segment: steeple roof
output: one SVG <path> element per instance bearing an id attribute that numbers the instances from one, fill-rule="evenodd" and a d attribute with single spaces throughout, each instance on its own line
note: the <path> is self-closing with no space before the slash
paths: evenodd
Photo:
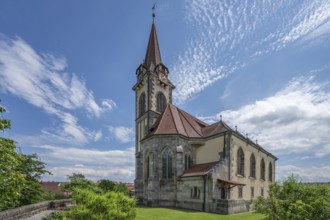
<path id="1" fill-rule="evenodd" d="M 149 40 L 147 49 L 146 54 L 143 65 L 149 69 L 154 67 L 161 63 L 161 56 L 159 47 L 158 40 L 157 36 L 155 23 L 153 21 L 152 25 Z"/>

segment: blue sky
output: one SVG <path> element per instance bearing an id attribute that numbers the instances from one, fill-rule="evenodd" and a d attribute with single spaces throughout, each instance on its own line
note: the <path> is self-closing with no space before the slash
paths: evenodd
<path id="1" fill-rule="evenodd" d="M 293 173 L 300 176 L 303 181 L 330 181 L 330 2 L 326 0 L 286 0 L 270 1 L 248 0 L 192 0 L 172 1 L 156 1 L 156 25 L 163 63 L 170 69 L 170 78 L 175 85 L 174 104 L 186 111 L 210 123 L 217 121 L 220 114 L 227 123 L 233 127 L 237 125 L 239 131 L 258 141 L 265 149 L 279 157 L 276 167 L 276 178 L 280 179 Z M 134 181 L 134 108 L 135 96 L 131 88 L 135 82 L 135 71 L 144 59 L 152 21 L 151 8 L 155 1 L 79 1 L 49 0 L 21 1 L 1 1 L 0 14 L 0 102 L 7 110 L 4 116 L 12 121 L 12 129 L 1 135 L 15 140 L 23 153 L 38 153 L 53 175 L 43 177 L 44 180 L 64 181 L 70 173 L 79 172 L 94 180 L 104 178 L 126 182 Z"/>

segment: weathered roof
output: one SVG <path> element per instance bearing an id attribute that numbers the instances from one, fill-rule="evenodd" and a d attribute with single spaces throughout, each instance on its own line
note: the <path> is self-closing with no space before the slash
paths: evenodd
<path id="1" fill-rule="evenodd" d="M 164 111 L 155 124 L 151 130 L 151 133 L 148 135 L 171 134 L 179 134 L 187 137 L 194 138 L 199 138 L 203 137 L 202 129 L 208 125 L 200 120 L 194 117 L 173 105 L 168 103 Z"/>
<path id="2" fill-rule="evenodd" d="M 149 40 L 148 44 L 145 58 L 144 63 L 143 65 L 149 69 L 152 68 L 156 67 L 157 65 L 161 63 L 161 56 L 158 41 L 156 30 L 156 27 L 154 23 L 152 23 L 152 25 Z"/>
<path id="3" fill-rule="evenodd" d="M 173 105 L 168 103 L 163 113 L 159 118 L 157 122 L 155 123 L 148 136 L 156 134 L 179 134 L 191 138 L 202 138 L 211 136 L 230 130 L 230 127 L 222 121 L 209 125 L 193 116 Z"/>
<path id="4" fill-rule="evenodd" d="M 206 175 L 209 171 L 211 169 L 218 163 L 218 161 L 216 162 L 212 162 L 208 163 L 198 164 L 193 166 L 189 169 L 184 172 L 181 177 L 191 177 L 202 176 Z"/>

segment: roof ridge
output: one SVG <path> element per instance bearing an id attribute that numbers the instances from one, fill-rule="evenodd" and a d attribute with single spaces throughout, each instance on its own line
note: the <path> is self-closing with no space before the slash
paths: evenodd
<path id="1" fill-rule="evenodd" d="M 177 133 L 179 133 L 178 126 L 177 128 L 176 120 L 174 120 L 174 117 L 171 106 L 172 106 L 169 102 L 167 105 L 169 108 L 169 110 L 171 114 L 171 119 L 173 120 L 175 127 L 175 131 L 176 129 Z M 166 109 L 165 107 L 164 113 L 165 113 Z"/>
<path id="2" fill-rule="evenodd" d="M 189 122 L 191 121 L 187 119 L 185 115 L 186 114 L 181 114 L 183 118 L 185 118 L 188 124 L 192 127 L 194 131 L 202 137 L 203 137 L 202 128 L 201 128 L 201 132 L 197 131 L 194 126 Z M 180 114 L 182 110 L 180 109 L 178 109 L 180 112 Z M 201 127 L 198 122 L 196 122 L 200 127 Z M 186 113 L 187 114 L 190 116 L 191 116 L 190 114 Z M 192 116 L 193 119 L 194 119 L 196 118 Z"/>

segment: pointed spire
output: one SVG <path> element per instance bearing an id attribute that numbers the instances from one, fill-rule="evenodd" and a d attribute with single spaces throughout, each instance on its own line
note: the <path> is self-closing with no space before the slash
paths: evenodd
<path id="1" fill-rule="evenodd" d="M 161 63 L 161 57 L 160 52 L 157 35 L 156 31 L 156 27 L 154 21 L 153 21 L 149 39 L 148 45 L 144 62 L 144 66 L 145 66 L 150 69 L 150 68 L 154 68 L 157 65 Z M 154 18 L 154 12 L 153 14 L 153 20 Z"/>

